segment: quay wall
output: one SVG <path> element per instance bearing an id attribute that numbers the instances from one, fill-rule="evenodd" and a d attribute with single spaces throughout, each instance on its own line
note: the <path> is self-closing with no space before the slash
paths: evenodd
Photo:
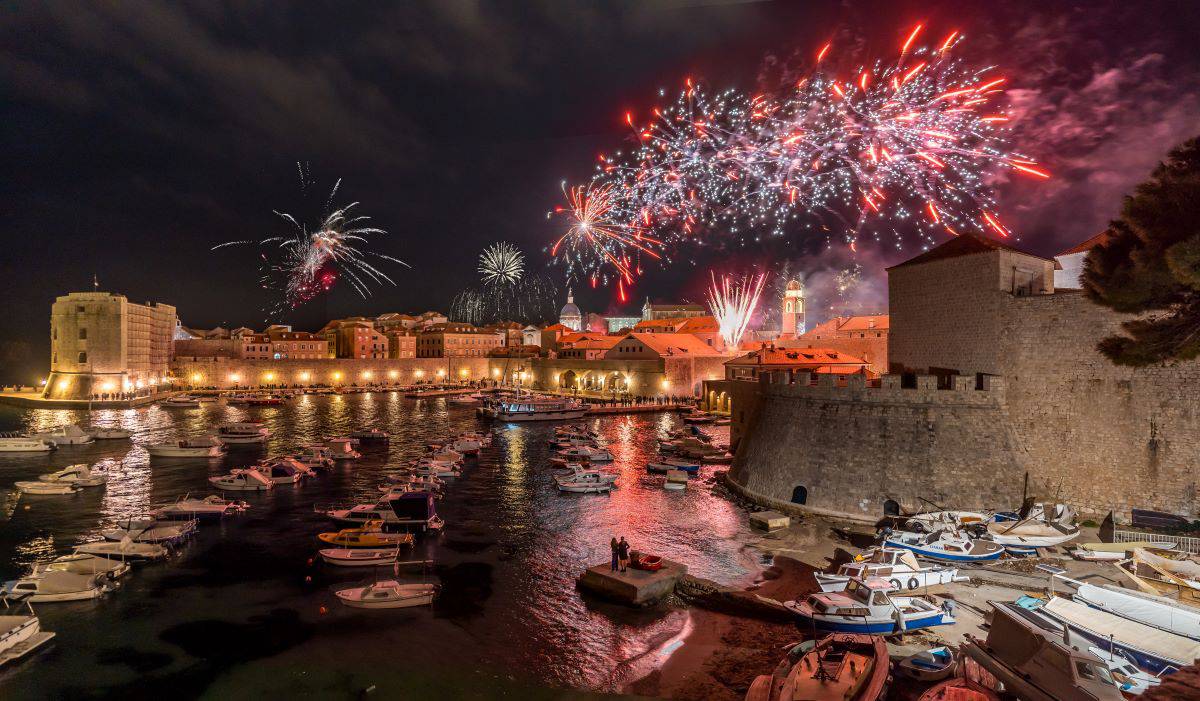
<path id="1" fill-rule="evenodd" d="M 901 389 L 899 376 L 885 376 L 883 387 L 867 387 L 862 377 L 849 377 L 848 386 L 835 387 L 833 375 L 818 376 L 815 386 L 805 372 L 792 384 L 760 383 L 757 413 L 740 445 L 728 477 L 749 495 L 797 505 L 824 513 L 871 521 L 899 508 L 907 512 L 930 509 L 922 499 L 966 509 L 1013 505 L 1021 500 L 1025 477 L 1017 443 L 1005 420 L 1005 387 L 1001 378 L 988 378 L 983 389 L 976 390 L 974 379 L 957 381 L 952 389 L 938 390 L 936 377 L 919 377 L 916 389 Z"/>
<path id="2" fill-rule="evenodd" d="M 499 379 L 500 366 L 492 367 L 496 360 L 483 357 L 450 358 L 263 360 L 226 359 L 193 361 L 178 359 L 170 366 L 179 386 L 214 386 L 220 388 L 290 385 L 362 385 L 374 383 L 409 383 L 417 381 Z"/>

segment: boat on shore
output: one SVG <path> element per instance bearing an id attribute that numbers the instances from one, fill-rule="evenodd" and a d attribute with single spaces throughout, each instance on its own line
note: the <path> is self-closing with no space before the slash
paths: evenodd
<path id="1" fill-rule="evenodd" d="M 14 612 L 10 606 L 10 597 L 0 597 L 5 609 L 0 615 L 0 667 L 21 659 L 46 644 L 55 637 L 55 633 L 41 630 L 40 621 L 29 604 L 25 601 L 27 614 Z"/>
<path id="2" fill-rule="evenodd" d="M 890 679 L 891 665 L 886 644 L 882 637 L 847 633 L 828 634 L 810 647 L 805 644 L 794 648 L 792 654 L 782 660 L 771 675 L 761 675 L 754 679 L 746 693 L 745 701 L 791 701 L 795 699 L 841 701 L 875 701 L 885 698 Z"/>
<path id="3" fill-rule="evenodd" d="M 892 532 L 885 537 L 884 546 L 910 550 L 921 557 L 942 561 L 961 562 L 986 561 L 999 559 L 1005 550 L 1003 545 L 990 541 L 970 538 L 961 533 L 943 530 L 930 533 L 919 533 L 900 531 Z"/>
<path id="4" fill-rule="evenodd" d="M 1097 646 L 1120 651 L 1143 669 L 1160 675 L 1190 664 L 1200 657 L 1200 642 L 1106 612 L 1072 600 L 1051 596 L 1049 601 L 1025 600 L 1032 615 L 1046 617 L 1070 629 L 1071 633 L 1086 639 Z"/>
<path id="5" fill-rule="evenodd" d="M 831 592 L 844 590 L 850 580 L 876 577 L 888 581 L 895 590 L 925 590 L 958 582 L 970 582 L 969 577 L 959 575 L 957 568 L 934 565 L 921 565 L 912 551 L 888 547 L 872 549 L 860 559 L 842 564 L 834 574 L 814 572 L 814 578 L 822 591 Z"/>
<path id="6" fill-rule="evenodd" d="M 151 457 L 166 458 L 188 458 L 192 457 L 217 458 L 224 454 L 226 449 L 222 443 L 211 437 L 205 437 L 196 439 L 185 439 L 147 445 L 146 449 Z"/>
<path id="7" fill-rule="evenodd" d="M 435 584 L 402 584 L 395 580 L 383 580 L 363 587 L 351 587 L 335 591 L 335 596 L 346 606 L 357 608 L 376 609 L 407 608 L 432 604 L 438 589 Z"/>
<path id="8" fill-rule="evenodd" d="M 939 683 L 923 692 L 917 701 L 1000 701 L 1001 697 L 996 691 L 970 679 L 958 677 L 946 680 Z"/>
<path id="9" fill-rule="evenodd" d="M 56 449 L 56 445 L 52 442 L 42 439 L 11 432 L 0 433 L 0 453 L 8 454 L 15 453 L 43 453 L 52 451 Z"/>
<path id="10" fill-rule="evenodd" d="M 922 598 L 913 596 L 891 596 L 892 585 L 878 577 L 866 580 L 851 580 L 844 591 L 814 593 L 802 602 L 789 601 L 784 604 L 800 617 L 803 626 L 812 626 L 819 630 L 843 632 L 889 634 L 954 623 L 954 618 L 940 607 Z"/>

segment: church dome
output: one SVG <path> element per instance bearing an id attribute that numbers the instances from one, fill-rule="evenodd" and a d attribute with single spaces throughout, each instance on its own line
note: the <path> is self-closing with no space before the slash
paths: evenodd
<path id="1" fill-rule="evenodd" d="M 563 306 L 560 311 L 560 318 L 570 317 L 577 318 L 582 317 L 580 308 L 572 302 L 569 302 Z"/>
<path id="2" fill-rule="evenodd" d="M 798 280 L 792 279 L 794 280 L 789 281 L 786 287 L 786 289 L 790 291 L 795 290 L 802 290 L 802 284 Z"/>

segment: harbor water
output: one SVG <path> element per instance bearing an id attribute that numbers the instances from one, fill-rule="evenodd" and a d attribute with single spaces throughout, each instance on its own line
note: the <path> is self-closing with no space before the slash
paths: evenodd
<path id="1" fill-rule="evenodd" d="M 50 648 L 0 672 L 0 698 L 362 698 L 578 698 L 615 689 L 659 665 L 687 628 L 688 612 L 666 606 L 638 611 L 581 597 L 574 579 L 584 568 L 609 559 L 609 538 L 624 535 L 634 548 L 686 563 L 692 573 L 726 583 L 743 580 L 756 564 L 743 511 L 709 491 L 710 466 L 684 491 L 665 491 L 643 468 L 655 454 L 655 439 L 682 424 L 672 413 L 620 415 L 588 419 L 615 458 L 611 467 L 621 473 L 620 488 L 608 495 L 564 495 L 555 490 L 548 461 L 554 424 L 489 423 L 476 417 L 473 407 L 438 398 L 409 399 L 396 392 L 299 396 L 280 406 L 251 407 L 206 403 L 199 409 L 142 408 L 86 412 L 0 408 L 0 431 L 37 431 L 64 424 L 120 426 L 133 431 L 133 439 L 63 447 L 45 456 L 0 455 L 0 490 L 7 491 L 0 523 L 0 579 L 12 579 L 112 527 L 117 519 L 141 515 L 184 494 L 210 495 L 207 478 L 354 428 L 379 427 L 392 434 L 389 444 L 362 444 L 363 457 L 295 486 L 227 495 L 251 502 L 247 513 L 203 524 L 197 536 L 165 562 L 136 565 L 117 591 L 87 602 L 34 604 L 44 629 L 58 633 Z M 436 507 L 447 523 L 444 532 L 421 538 L 401 558 L 433 560 L 429 573 L 402 573 L 401 580 L 438 582 L 442 593 L 431 608 L 365 611 L 340 606 L 332 591 L 374 579 L 370 570 L 321 566 L 316 535 L 339 528 L 313 509 L 318 502 L 375 501 L 383 477 L 424 452 L 426 444 L 469 430 L 491 430 L 495 440 L 446 490 Z M 265 448 L 233 449 L 221 459 L 149 459 L 144 444 L 211 433 L 220 422 L 262 420 L 272 434 Z M 79 462 L 103 465 L 111 474 L 108 485 L 67 496 L 17 496 L 11 484 Z"/>

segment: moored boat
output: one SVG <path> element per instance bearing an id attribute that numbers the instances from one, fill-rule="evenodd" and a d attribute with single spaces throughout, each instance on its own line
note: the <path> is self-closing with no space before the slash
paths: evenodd
<path id="1" fill-rule="evenodd" d="M 18 481 L 13 484 L 22 494 L 39 495 L 68 495 L 80 491 L 80 487 L 70 483 L 66 483 L 39 481 Z"/>
<path id="2" fill-rule="evenodd" d="M 383 531 L 383 521 L 369 521 L 360 528 L 343 529 L 335 533 L 321 533 L 316 537 L 323 542 L 343 548 L 389 548 L 394 549 L 403 545 L 411 545 L 414 537 L 409 533 L 392 533 Z"/>
<path id="3" fill-rule="evenodd" d="M 41 481 L 60 484 L 68 484 L 80 487 L 89 487 L 105 485 L 108 476 L 98 471 L 93 471 L 88 464 L 76 464 L 55 472 L 41 475 L 37 478 Z"/>
<path id="4" fill-rule="evenodd" d="M 8 597 L 0 597 L 4 604 L 5 609 L 0 615 L 0 667 L 22 658 L 47 643 L 55 637 L 55 633 L 41 630 L 40 621 L 30 605 L 26 601 L 27 614 L 18 613 L 10 608 Z"/>
<path id="5" fill-rule="evenodd" d="M 128 439 L 132 435 L 131 431 L 122 428 L 112 427 L 93 427 L 86 430 L 92 435 L 94 440 L 111 440 Z"/>
<path id="6" fill-rule="evenodd" d="M 69 445 L 82 445 L 92 443 L 93 439 L 92 435 L 84 431 L 77 425 L 71 424 L 53 428 L 46 431 L 31 433 L 29 437 L 48 441 L 58 446 Z"/>
<path id="7" fill-rule="evenodd" d="M 89 554 L 107 558 L 128 561 L 157 560 L 165 558 L 169 553 L 163 545 L 152 543 L 138 543 L 127 536 L 116 542 L 99 541 L 76 546 L 75 552 Z"/>
<path id="8" fill-rule="evenodd" d="M 18 580 L 6 583 L 5 588 L 10 596 L 23 598 L 32 603 L 78 601 L 99 598 L 112 589 L 108 576 L 102 573 L 92 574 L 83 574 L 67 571 L 50 571 L 40 568 L 36 568 L 31 574 Z"/>
<path id="9" fill-rule="evenodd" d="M 189 395 L 177 395 L 164 400 L 159 405 L 165 408 L 200 408 L 200 399 Z"/>
<path id="10" fill-rule="evenodd" d="M 367 429 L 361 429 L 351 432 L 350 437 L 362 441 L 366 441 L 389 442 L 389 434 L 381 429 L 375 428 L 369 428 Z"/>
<path id="11" fill-rule="evenodd" d="M 325 549 L 319 550 L 320 557 L 327 563 L 336 566 L 351 567 L 394 565 L 398 560 L 398 548 L 394 548 L 334 549 Z"/>
<path id="12" fill-rule="evenodd" d="M 499 420 L 516 422 L 527 421 L 546 421 L 569 420 L 581 418 L 586 412 L 586 407 L 571 400 L 557 400 L 526 398 L 501 401 L 496 408 L 494 416 Z"/>
<path id="13" fill-rule="evenodd" d="M 0 433 L 0 453 L 42 453 L 55 450 L 56 446 L 53 442 L 15 433 Z"/>
<path id="14" fill-rule="evenodd" d="M 383 580 L 364 587 L 351 587 L 335 591 L 335 594 L 343 605 L 356 608 L 380 609 L 391 608 L 406 608 L 432 604 L 437 592 L 437 587 L 433 584 L 403 584 L 394 580 Z"/>
<path id="15" fill-rule="evenodd" d="M 261 472 L 255 469 L 236 469 L 227 474 L 208 478 L 209 482 L 216 488 L 223 491 L 263 491 L 271 489 L 275 486 L 274 482 Z"/>
<path id="16" fill-rule="evenodd" d="M 228 515 L 242 513 L 250 507 L 245 501 L 231 501 L 216 495 L 210 495 L 203 498 L 193 498 L 186 494 L 173 503 L 162 507 L 151 513 L 155 517 L 167 519 L 180 519 L 218 518 Z"/>
<path id="17" fill-rule="evenodd" d="M 216 436 L 223 444 L 234 446 L 245 445 L 255 445 L 265 443 L 271 433 L 261 422 L 230 422 L 218 426 Z"/>
<path id="18" fill-rule="evenodd" d="M 195 457 L 216 458 L 224 454 L 225 448 L 222 443 L 211 437 L 177 440 L 148 445 L 145 447 L 151 457 L 168 458 L 180 458 Z"/>

